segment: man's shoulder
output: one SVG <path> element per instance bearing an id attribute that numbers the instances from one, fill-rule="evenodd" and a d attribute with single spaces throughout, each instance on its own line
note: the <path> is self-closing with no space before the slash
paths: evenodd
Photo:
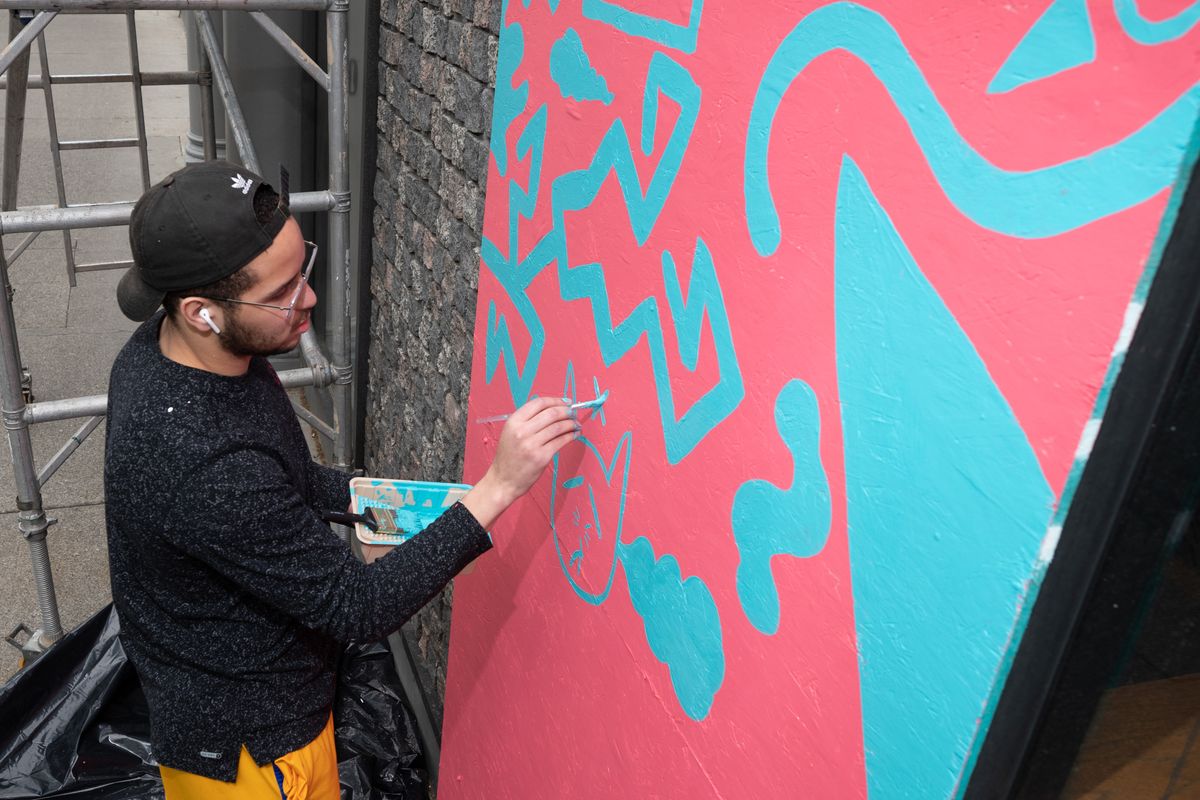
<path id="1" fill-rule="evenodd" d="M 119 351 L 110 369 L 109 394 L 133 390 L 136 397 L 138 387 L 153 379 L 155 373 L 161 371 L 156 344 L 156 333 L 162 315 L 156 315 L 149 320 L 141 324 L 131 335 Z"/>
<path id="2" fill-rule="evenodd" d="M 223 416 L 212 407 L 212 398 L 183 371 L 171 369 L 171 363 L 161 356 L 156 344 L 157 322 L 161 317 L 161 312 L 134 332 L 113 363 L 109 386 L 106 462 L 110 470 L 119 465 L 119 471 L 128 474 L 156 473 L 165 468 L 169 472 L 203 457 L 211 447 L 211 439 Z"/>

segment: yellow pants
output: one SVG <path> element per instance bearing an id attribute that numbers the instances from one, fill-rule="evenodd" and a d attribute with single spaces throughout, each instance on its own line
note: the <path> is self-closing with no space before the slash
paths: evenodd
<path id="1" fill-rule="evenodd" d="M 340 793 L 332 720 L 332 716 L 322 731 L 312 742 L 261 767 L 256 764 L 245 747 L 241 748 L 236 783 L 229 783 L 162 766 L 160 771 L 167 800 L 338 800 Z"/>

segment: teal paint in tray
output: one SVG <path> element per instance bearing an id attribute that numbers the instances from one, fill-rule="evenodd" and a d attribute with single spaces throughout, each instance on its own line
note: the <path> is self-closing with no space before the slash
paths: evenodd
<path id="1" fill-rule="evenodd" d="M 389 535 L 372 532 L 361 524 L 355 526 L 356 537 L 364 544 L 389 545 L 400 544 L 422 532 L 473 487 L 464 484 L 366 478 L 351 479 L 350 485 L 355 511 L 362 514 L 368 507 L 392 509 L 398 526 L 403 532 L 398 535 Z"/>

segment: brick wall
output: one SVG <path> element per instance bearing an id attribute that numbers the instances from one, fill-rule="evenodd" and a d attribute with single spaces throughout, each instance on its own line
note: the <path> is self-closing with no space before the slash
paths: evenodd
<path id="1" fill-rule="evenodd" d="M 370 291 L 372 300 L 366 407 L 365 465 L 371 475 L 457 482 L 461 477 L 488 152 L 501 0 L 382 0 L 380 10 L 377 176 L 374 187 L 374 233 Z M 448 590 L 404 628 L 437 723 L 441 725 L 452 591 Z"/>

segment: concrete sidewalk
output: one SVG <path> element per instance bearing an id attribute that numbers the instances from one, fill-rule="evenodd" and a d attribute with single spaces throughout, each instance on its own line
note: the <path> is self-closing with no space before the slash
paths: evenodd
<path id="1" fill-rule="evenodd" d="M 68 286 L 62 233 L 46 232 L 9 267 L 23 364 L 31 371 L 36 399 L 47 400 L 106 393 L 109 365 L 136 325 L 122 316 L 113 293 L 121 271 L 81 273 L 74 288 Z M 63 626 L 69 631 L 110 600 L 105 539 L 102 470 L 103 423 L 42 489 L 49 516 L 60 519 L 49 533 L 49 549 Z M 51 74 L 129 71 L 129 52 L 123 14 L 60 14 L 45 31 Z M 17 530 L 12 464 L 5 458 L 0 465 L 0 634 L 6 635 L 19 623 L 41 628 L 28 547 Z M 59 139 L 136 137 L 133 90 L 128 83 L 54 87 Z M 141 192 L 137 150 L 128 148 L 66 152 L 62 154 L 68 202 L 75 203 L 134 200 Z M 188 119 L 187 87 L 149 87 L 144 90 L 151 182 L 182 166 Z M 53 204 L 57 201 L 43 92 L 29 89 L 18 205 Z M 138 11 L 136 17 L 142 71 L 186 70 L 186 38 L 180 13 Z M 70 235 L 78 263 L 128 259 L 127 227 L 75 231 Z M 69 420 L 35 426 L 32 435 L 39 469 L 85 421 Z M 0 651 L 0 682 L 18 669 L 19 653 L 7 646 Z M 24 235 L 4 236 L 5 252 L 10 254 Z M 29 74 L 40 73 L 36 44 Z"/>

